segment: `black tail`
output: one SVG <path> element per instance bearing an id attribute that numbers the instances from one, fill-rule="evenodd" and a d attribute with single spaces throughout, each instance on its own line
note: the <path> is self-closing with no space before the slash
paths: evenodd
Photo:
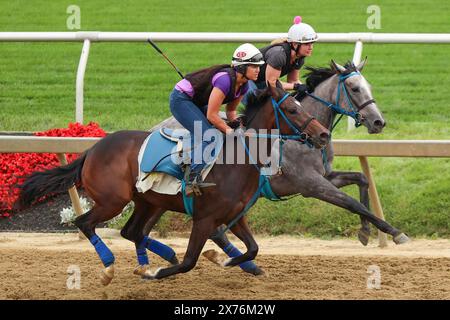
<path id="1" fill-rule="evenodd" d="M 24 183 L 18 186 L 20 190 L 19 197 L 13 206 L 16 211 L 28 207 L 35 201 L 46 195 L 63 193 L 76 184 L 81 183 L 81 174 L 87 153 L 85 153 L 68 165 L 55 168 L 41 172 L 34 172 L 25 179 Z"/>

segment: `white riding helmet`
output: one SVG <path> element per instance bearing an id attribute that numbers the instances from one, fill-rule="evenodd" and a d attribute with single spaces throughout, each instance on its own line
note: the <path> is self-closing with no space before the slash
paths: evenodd
<path id="1" fill-rule="evenodd" d="M 308 24 L 304 23 L 301 23 L 302 19 L 299 15 L 294 18 L 294 23 L 290 28 L 288 32 L 288 36 L 287 40 L 288 42 L 303 43 L 307 43 L 316 42 L 318 38 L 317 34 L 316 33 L 312 27 Z"/>
<path id="2" fill-rule="evenodd" d="M 262 65 L 266 62 L 264 62 L 262 53 L 253 45 L 249 43 L 246 43 L 239 46 L 235 51 L 233 55 L 231 65 L 234 67 L 242 65 Z"/>

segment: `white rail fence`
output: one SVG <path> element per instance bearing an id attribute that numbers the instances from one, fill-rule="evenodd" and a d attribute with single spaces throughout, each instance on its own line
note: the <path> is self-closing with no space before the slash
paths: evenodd
<path id="1" fill-rule="evenodd" d="M 286 37 L 287 33 L 223 33 L 201 32 L 0 32 L 0 42 L 83 42 L 82 50 L 76 78 L 76 99 L 75 118 L 76 122 L 83 123 L 84 77 L 88 60 L 91 42 L 144 42 L 148 39 L 158 42 L 234 42 L 242 43 L 245 42 L 269 42 L 277 38 Z M 418 44 L 443 43 L 450 43 L 450 34 L 384 33 L 319 33 L 319 42 L 330 43 L 355 43 L 355 48 L 353 57 L 353 61 L 356 65 L 360 62 L 364 43 L 414 43 Z M 349 117 L 348 129 L 354 128 L 354 121 Z"/>
<path id="2" fill-rule="evenodd" d="M 377 191 L 375 182 L 370 169 L 367 157 L 450 157 L 450 140 L 337 140 L 333 140 L 333 146 L 336 156 L 358 156 L 362 169 L 369 181 L 369 195 L 371 205 L 376 216 L 384 220 L 384 214 Z M 0 136 L 0 153 L 25 153 L 29 152 L 46 153 L 56 153 L 62 165 L 66 164 L 66 160 L 65 153 L 81 153 L 94 145 L 101 138 L 75 138 L 20 136 Z M 79 201 L 77 190 L 74 186 L 69 192 L 76 215 L 80 215 L 83 213 Z M 379 244 L 381 248 L 387 246 L 387 235 L 379 231 Z"/>

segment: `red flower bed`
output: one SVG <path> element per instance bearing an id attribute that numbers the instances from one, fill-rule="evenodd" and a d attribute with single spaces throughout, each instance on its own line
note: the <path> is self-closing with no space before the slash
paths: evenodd
<path id="1" fill-rule="evenodd" d="M 60 164 L 55 154 L 43 153 L 5 153 L 0 155 L 0 217 L 10 217 L 12 206 L 18 196 L 18 189 L 12 186 L 23 182 L 23 178 L 20 177 L 26 176 L 35 171 L 41 171 L 55 167 L 60 165 Z M 33 135 L 40 136 L 65 137 L 103 137 L 107 134 L 102 130 L 97 123 L 92 122 L 84 126 L 78 123 L 70 123 L 68 128 L 58 129 L 53 129 L 43 132 L 38 132 Z M 77 158 L 78 154 L 67 154 L 67 160 L 69 163 Z"/>

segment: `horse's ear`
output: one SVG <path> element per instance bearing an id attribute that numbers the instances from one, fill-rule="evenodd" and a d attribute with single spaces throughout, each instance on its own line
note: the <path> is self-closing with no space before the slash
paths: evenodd
<path id="1" fill-rule="evenodd" d="M 356 66 L 356 69 L 360 72 L 361 72 L 364 66 L 367 61 L 367 55 L 364 60 L 357 65 L 359 66 Z"/>
<path id="2" fill-rule="evenodd" d="M 282 83 L 278 80 L 276 82 L 276 87 L 282 89 L 283 89 Z"/>
<path id="3" fill-rule="evenodd" d="M 267 82 L 268 87 L 270 94 L 273 98 L 277 100 L 278 94 L 277 88 L 278 86 L 279 81 L 277 80 L 276 86 L 273 86 L 269 83 L 271 82 Z M 281 83 L 280 84 L 281 86 Z"/>
<path id="4" fill-rule="evenodd" d="M 331 65 L 334 70 L 338 73 L 344 73 L 346 71 L 345 67 L 342 66 L 337 63 L 332 59 L 331 61 Z"/>

